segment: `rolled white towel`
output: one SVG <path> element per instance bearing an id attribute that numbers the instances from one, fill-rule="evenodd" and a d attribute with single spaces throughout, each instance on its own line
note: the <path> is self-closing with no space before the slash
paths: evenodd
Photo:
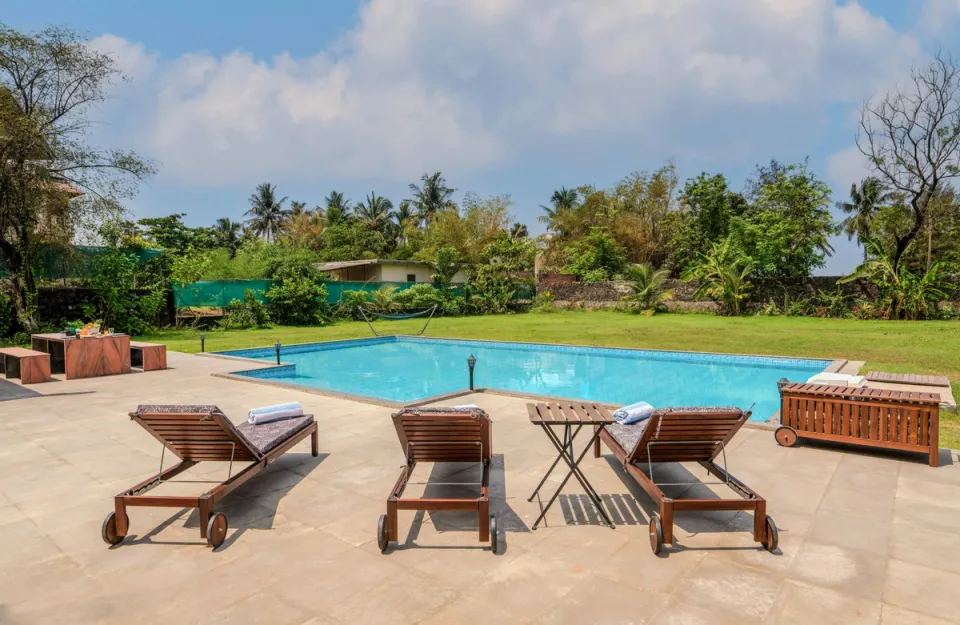
<path id="1" fill-rule="evenodd" d="M 865 376 L 823 372 L 810 377 L 806 382 L 816 384 L 829 384 L 850 386 L 857 387 L 865 386 L 866 380 Z"/>
<path id="2" fill-rule="evenodd" d="M 654 410 L 652 405 L 644 401 L 640 401 L 630 405 L 622 407 L 613 413 L 613 418 L 620 423 L 626 425 L 635 423 L 647 419 L 653 414 Z"/>
<path id="3" fill-rule="evenodd" d="M 301 416 L 304 414 L 302 406 L 299 402 L 291 402 L 291 403 L 262 407 L 253 409 L 248 412 L 248 422 L 251 424 L 261 424 L 284 419 Z"/>

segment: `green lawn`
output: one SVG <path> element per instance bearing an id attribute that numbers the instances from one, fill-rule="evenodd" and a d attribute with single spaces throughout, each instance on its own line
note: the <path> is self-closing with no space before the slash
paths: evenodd
<path id="1" fill-rule="evenodd" d="M 837 358 L 865 361 L 870 369 L 947 375 L 951 379 L 955 398 L 960 392 L 960 322 L 900 322 L 821 319 L 797 317 L 754 317 L 728 318 L 709 315 L 671 314 L 648 317 L 603 311 L 559 311 L 555 313 L 433 319 L 426 335 L 449 337 L 510 340 L 740 353 Z M 370 329 L 363 322 L 344 322 L 333 326 L 316 328 L 280 327 L 263 330 L 206 332 L 206 351 L 272 345 L 277 339 L 286 344 L 370 336 Z M 199 331 L 171 329 L 143 339 L 167 344 L 171 350 L 195 352 L 200 350 Z M 945 412 L 941 424 L 942 445 L 960 449 L 960 416 Z M 422 327 L 423 319 L 399 321 L 377 321 L 380 333 L 414 333 Z"/>

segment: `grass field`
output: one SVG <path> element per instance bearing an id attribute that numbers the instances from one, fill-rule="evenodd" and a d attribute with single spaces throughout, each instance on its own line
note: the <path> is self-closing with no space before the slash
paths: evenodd
<path id="1" fill-rule="evenodd" d="M 428 336 L 526 341 L 738 353 L 835 358 L 866 361 L 866 368 L 900 372 L 933 373 L 949 376 L 955 397 L 960 397 L 960 324 L 953 322 L 901 322 L 824 319 L 797 317 L 752 317 L 730 318 L 709 315 L 671 314 L 648 317 L 603 311 L 560 311 L 551 313 L 433 319 L 426 332 Z M 206 351 L 272 345 L 276 339 L 286 344 L 370 336 L 370 329 L 363 322 L 346 322 L 327 327 L 278 327 L 262 330 L 230 331 L 206 331 Z M 168 330 L 143 339 L 167 344 L 169 349 L 188 352 L 200 351 L 199 332 L 194 330 Z M 960 416 L 944 412 L 941 424 L 941 441 L 944 446 L 960 448 Z M 423 326 L 423 319 L 378 321 L 376 327 L 380 333 L 415 333 Z"/>

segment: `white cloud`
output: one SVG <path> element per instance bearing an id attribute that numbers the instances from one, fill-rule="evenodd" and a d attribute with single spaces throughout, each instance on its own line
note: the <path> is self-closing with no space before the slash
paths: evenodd
<path id="1" fill-rule="evenodd" d="M 859 182 L 873 171 L 868 160 L 860 151 L 856 145 L 852 145 L 844 149 L 828 155 L 827 160 L 827 178 L 834 191 L 835 197 L 844 198 L 851 185 Z"/>
<path id="2" fill-rule="evenodd" d="M 239 51 L 220 56 L 198 53 L 161 61 L 136 44 L 111 35 L 100 37 L 98 46 L 118 56 L 138 90 L 124 123 L 124 138 L 142 141 L 141 149 L 161 160 L 163 176 L 202 186 L 248 183 L 251 178 L 304 179 L 319 175 L 407 180 L 427 170 L 441 169 L 451 174 L 509 165 L 546 138 L 567 140 L 574 150 L 579 137 L 624 139 L 639 147 L 672 144 L 673 153 L 743 151 L 745 144 L 778 140 L 729 130 L 790 117 L 789 112 L 814 110 L 825 102 L 856 102 L 908 66 L 919 54 L 917 43 L 856 3 L 828 0 L 604 0 L 372 0 L 361 8 L 357 28 L 307 59 L 283 54 L 264 60 Z M 782 139 L 805 132 L 804 121 L 782 129 Z M 708 137 L 689 128 L 720 128 L 719 136 Z"/>

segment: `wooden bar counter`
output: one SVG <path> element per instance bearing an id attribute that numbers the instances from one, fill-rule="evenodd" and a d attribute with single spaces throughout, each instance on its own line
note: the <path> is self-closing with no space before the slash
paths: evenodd
<path id="1" fill-rule="evenodd" d="M 131 369 L 130 346 L 130 336 L 125 334 L 115 334 L 90 337 L 74 337 L 56 333 L 31 335 L 32 349 L 50 354 L 50 364 L 52 373 L 64 373 L 67 380 L 129 373 Z"/>

